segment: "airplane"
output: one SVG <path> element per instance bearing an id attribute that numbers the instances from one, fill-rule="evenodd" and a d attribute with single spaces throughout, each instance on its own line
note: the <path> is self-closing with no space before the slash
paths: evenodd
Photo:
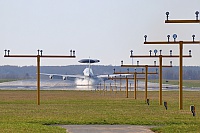
<path id="1" fill-rule="evenodd" d="M 78 85 L 96 85 L 102 82 L 103 81 L 110 80 L 109 78 L 111 77 L 120 76 L 119 74 L 105 75 L 106 74 L 102 75 L 94 75 L 93 71 L 91 67 L 91 64 L 100 62 L 101 61 L 96 59 L 92 59 L 88 58 L 90 59 L 82 59 L 77 62 L 82 63 L 86 63 L 88 64 L 88 68 L 87 66 L 83 71 L 83 75 L 66 75 L 56 74 L 40 73 L 41 75 L 45 75 L 49 76 L 50 79 L 53 79 L 54 76 L 62 77 L 63 80 L 67 80 L 76 81 L 74 82 Z"/>

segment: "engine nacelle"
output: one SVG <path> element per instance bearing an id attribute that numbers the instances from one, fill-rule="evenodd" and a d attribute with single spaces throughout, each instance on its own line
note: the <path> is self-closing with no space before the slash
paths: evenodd
<path id="1" fill-rule="evenodd" d="M 49 78 L 52 79 L 53 79 L 53 75 L 50 75 Z"/>
<path id="2" fill-rule="evenodd" d="M 63 80 L 66 80 L 67 78 L 68 77 L 64 77 L 63 75 Z"/>

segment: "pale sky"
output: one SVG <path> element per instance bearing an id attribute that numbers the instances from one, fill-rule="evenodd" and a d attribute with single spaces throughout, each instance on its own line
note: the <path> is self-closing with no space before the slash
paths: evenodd
<path id="1" fill-rule="evenodd" d="M 162 49 L 164 55 L 169 54 L 169 50 L 172 49 L 174 54 L 178 54 L 178 45 L 162 46 L 164 45 L 144 45 L 144 35 L 147 34 L 148 36 L 147 40 L 152 41 L 166 41 L 168 33 L 172 36 L 175 32 L 178 36 L 177 40 L 192 40 L 192 34 L 196 35 L 195 39 L 200 41 L 200 24 L 165 24 L 164 22 L 166 18 L 165 12 L 169 10 L 170 14 L 169 19 L 196 19 L 195 12 L 200 10 L 200 0 L 0 0 L 0 65 L 16 65 L 20 66 L 29 65 L 36 65 L 36 59 L 32 58 L 4 58 L 4 49 L 9 49 L 11 50 L 10 54 L 29 54 L 33 55 L 37 54 L 37 49 L 43 49 L 43 54 L 52 55 L 69 55 L 70 49 L 76 50 L 76 54 L 77 58 L 73 59 L 41 59 L 41 65 L 46 66 L 51 65 L 55 66 L 60 65 L 70 65 L 79 64 L 78 60 L 88 57 L 98 59 L 101 61 L 98 65 L 120 65 L 121 60 L 123 60 L 125 64 L 131 64 L 132 60 L 130 57 L 130 50 L 133 50 L 135 55 L 147 55 L 149 50 Z M 188 54 L 188 50 L 191 49 L 193 58 L 188 59 L 184 59 L 184 66 L 200 66 L 200 45 L 186 45 L 184 48 L 184 54 Z M 133 59 L 134 64 L 139 60 L 141 64 L 152 64 L 155 59 Z M 173 65 L 178 65 L 178 59 L 173 59 Z M 164 64 L 169 65 L 169 59 L 164 59 Z"/>

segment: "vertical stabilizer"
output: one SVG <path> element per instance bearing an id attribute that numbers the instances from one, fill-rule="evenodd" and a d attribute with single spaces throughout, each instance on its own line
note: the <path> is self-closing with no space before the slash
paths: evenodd
<path id="1" fill-rule="evenodd" d="M 91 76 L 90 73 L 90 66 L 91 68 L 90 64 L 91 66 L 90 58 L 89 56 L 89 78 Z"/>
<path id="2" fill-rule="evenodd" d="M 92 70 L 91 67 L 91 63 L 96 63 L 100 62 L 100 60 L 94 59 L 90 59 L 90 56 L 89 59 L 82 59 L 77 62 L 83 63 L 87 63 L 89 66 L 89 67 L 85 69 L 83 73 L 84 73 L 85 76 L 89 76 L 90 77 L 94 75 Z"/>

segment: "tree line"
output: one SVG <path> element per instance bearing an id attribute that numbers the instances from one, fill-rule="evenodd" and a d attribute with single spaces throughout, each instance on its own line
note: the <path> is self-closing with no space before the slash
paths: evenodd
<path id="1" fill-rule="evenodd" d="M 0 78 L 3 79 L 25 79 L 36 78 L 36 70 L 37 70 L 36 66 L 17 66 L 3 65 L 5 66 L 0 66 Z M 70 65 L 68 66 L 41 66 L 41 73 L 60 74 L 75 74 L 82 75 L 85 68 L 89 66 L 85 65 Z M 136 68 L 138 69 L 132 68 L 123 68 L 119 66 L 114 66 L 108 65 L 110 66 L 100 65 L 93 65 L 90 67 L 92 67 L 94 74 L 98 75 L 101 74 L 113 74 L 115 68 L 116 73 L 117 72 L 126 72 L 128 71 L 133 72 L 135 71 L 140 72 L 145 71 L 141 68 Z M 183 76 L 184 80 L 200 80 L 200 67 L 198 66 L 184 66 L 183 69 Z M 164 79 L 175 80 L 179 79 L 179 67 L 177 66 L 175 66 L 171 68 L 163 68 L 163 77 Z M 158 75 L 149 75 L 148 77 L 151 79 L 158 79 Z M 159 71 L 154 68 L 149 68 L 148 72 L 154 72 Z"/>

